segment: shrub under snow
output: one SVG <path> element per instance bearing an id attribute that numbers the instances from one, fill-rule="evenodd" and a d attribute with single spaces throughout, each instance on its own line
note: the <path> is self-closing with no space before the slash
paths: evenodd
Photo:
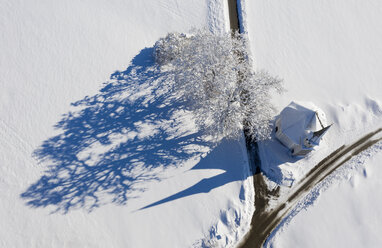
<path id="1" fill-rule="evenodd" d="M 180 93 L 189 103 L 190 108 L 194 113 L 197 124 L 205 131 L 215 136 L 222 137 L 236 137 L 244 129 L 248 135 L 257 140 L 268 138 L 270 133 L 269 122 L 272 116 L 272 107 L 269 93 L 271 89 L 281 90 L 281 81 L 265 72 L 254 72 L 250 57 L 247 50 L 246 41 L 244 35 L 227 33 L 223 34 L 213 34 L 205 30 L 197 30 L 191 35 L 172 33 L 161 39 L 155 45 L 154 53 L 156 62 L 161 65 L 166 65 L 166 69 L 173 73 L 175 84 L 175 90 Z"/>

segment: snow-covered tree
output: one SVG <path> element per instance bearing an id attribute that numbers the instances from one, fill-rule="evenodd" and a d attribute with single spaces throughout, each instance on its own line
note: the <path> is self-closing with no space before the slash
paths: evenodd
<path id="1" fill-rule="evenodd" d="M 257 140 L 269 138 L 270 130 L 269 122 L 273 114 L 269 91 L 273 89 L 281 91 L 281 81 L 265 72 L 254 72 L 251 58 L 246 45 L 246 37 L 237 33 L 213 34 L 206 30 L 197 30 L 191 35 L 172 33 L 161 39 L 155 44 L 154 53 L 156 62 L 171 72 L 175 83 L 173 88 L 189 102 L 190 109 L 194 112 L 196 123 L 205 131 L 216 137 L 236 137 L 244 129 L 248 135 Z"/>

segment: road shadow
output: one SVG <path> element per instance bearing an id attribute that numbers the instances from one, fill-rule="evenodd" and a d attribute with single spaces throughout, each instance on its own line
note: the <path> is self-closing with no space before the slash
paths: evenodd
<path id="1" fill-rule="evenodd" d="M 223 172 L 215 176 L 203 179 L 186 189 L 170 196 L 150 204 L 141 208 L 140 210 L 146 209 L 196 194 L 207 193 L 212 190 L 232 182 L 245 180 L 251 174 L 243 172 L 247 165 L 247 162 L 243 153 L 241 144 L 236 140 L 223 139 L 216 147 L 196 164 L 191 170 L 216 169 L 223 170 Z M 244 190 L 243 187 L 239 196 L 244 201 Z"/>
<path id="2" fill-rule="evenodd" d="M 172 166 L 181 166 L 184 161 L 203 154 L 203 147 L 209 147 L 210 143 L 204 140 L 192 125 L 192 121 L 184 103 L 172 90 L 172 80 L 174 76 L 170 71 L 163 71 L 155 65 L 153 57 L 153 48 L 145 48 L 133 59 L 130 66 L 123 72 L 118 71 L 112 74 L 110 82 L 105 83 L 99 93 L 93 96 L 88 96 L 83 99 L 72 104 L 74 110 L 66 114 L 62 118 L 55 126 L 59 134 L 44 141 L 42 145 L 34 152 L 34 156 L 48 167 L 44 175 L 20 195 L 30 207 L 42 207 L 53 206 L 53 212 L 59 212 L 66 213 L 72 209 L 83 208 L 90 211 L 106 203 L 126 204 L 130 198 L 139 197 L 139 192 L 144 190 L 143 182 L 154 180 L 161 180 L 160 171 Z"/>

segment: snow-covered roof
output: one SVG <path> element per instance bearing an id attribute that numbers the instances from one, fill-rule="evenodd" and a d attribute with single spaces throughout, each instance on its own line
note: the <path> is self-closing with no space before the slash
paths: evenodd
<path id="1" fill-rule="evenodd" d="M 302 139 L 311 131 L 316 131 L 321 129 L 326 125 L 326 121 L 323 112 L 316 107 L 310 103 L 304 104 L 305 106 L 299 104 L 292 101 L 287 107 L 282 110 L 279 117 L 282 121 L 282 132 L 284 133 L 292 140 L 297 144 L 301 143 L 300 139 Z"/>

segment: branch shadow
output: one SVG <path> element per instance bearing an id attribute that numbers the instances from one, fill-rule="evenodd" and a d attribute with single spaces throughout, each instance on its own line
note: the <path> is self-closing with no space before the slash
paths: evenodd
<path id="1" fill-rule="evenodd" d="M 74 110 L 66 114 L 54 127 L 59 130 L 59 134 L 46 140 L 33 154 L 37 159 L 47 164 L 48 168 L 40 179 L 31 185 L 21 196 L 30 207 L 45 207 L 52 206 L 55 212 L 66 213 L 73 209 L 84 208 L 90 211 L 104 204 L 113 203 L 122 205 L 127 203 L 129 199 L 139 197 L 139 192 L 145 191 L 143 182 L 154 180 L 161 180 L 161 171 L 172 166 L 181 166 L 184 161 L 196 156 L 201 156 L 210 145 L 196 129 L 184 102 L 172 90 L 172 80 L 173 76 L 170 71 L 164 71 L 155 65 L 153 57 L 153 48 L 145 48 L 133 59 L 130 66 L 123 72 L 118 71 L 112 74 L 110 82 L 106 82 L 98 94 L 83 99 L 72 104 Z"/>

